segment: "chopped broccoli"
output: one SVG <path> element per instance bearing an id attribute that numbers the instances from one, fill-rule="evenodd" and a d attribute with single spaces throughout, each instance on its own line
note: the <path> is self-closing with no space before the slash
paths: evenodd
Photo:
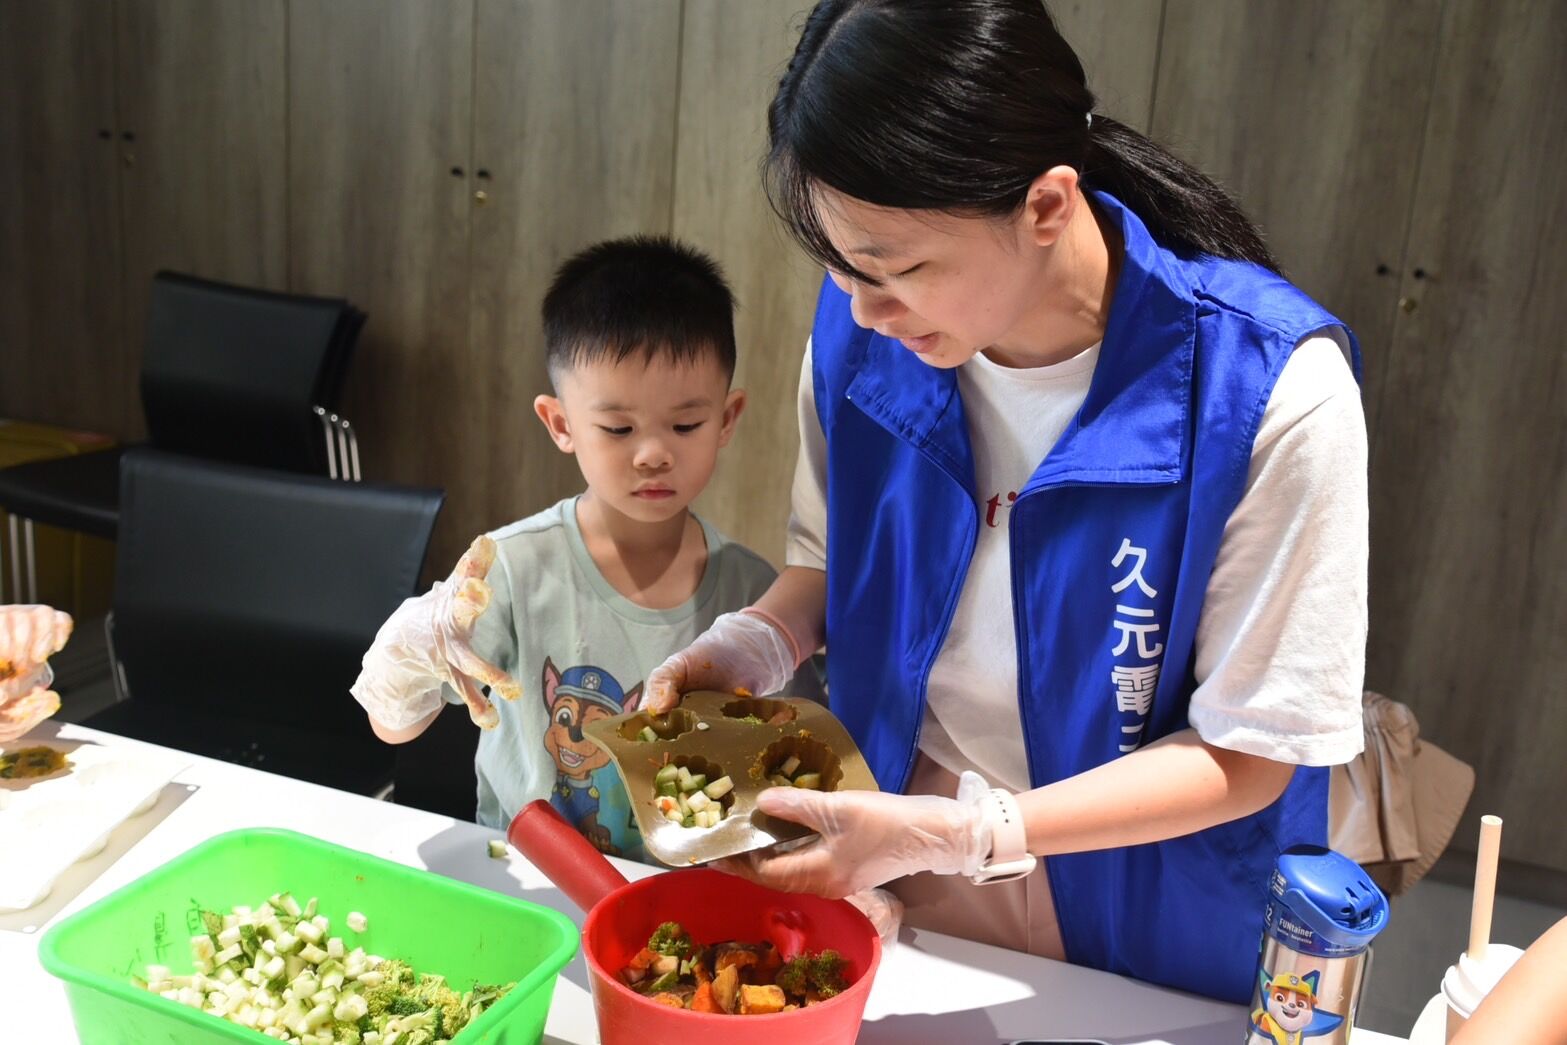
<path id="1" fill-rule="evenodd" d="M 786 962 L 775 977 L 775 984 L 791 994 L 804 995 L 813 990 L 822 998 L 830 998 L 843 991 L 847 985 L 844 979 L 844 960 L 837 952 L 829 949 L 815 954 L 803 954 Z"/>
<path id="2" fill-rule="evenodd" d="M 666 922 L 659 925 L 647 943 L 650 950 L 663 955 L 684 958 L 690 955 L 693 948 L 692 940 L 677 922 Z"/>
<path id="3" fill-rule="evenodd" d="M 810 986 L 807 955 L 800 955 L 784 963 L 775 977 L 775 984 L 790 994 L 803 995 Z"/>
<path id="4" fill-rule="evenodd" d="M 844 979 L 844 961 L 837 951 L 829 949 L 821 951 L 810 963 L 809 974 L 812 984 L 822 998 L 829 998 L 843 991 L 847 985 Z"/>

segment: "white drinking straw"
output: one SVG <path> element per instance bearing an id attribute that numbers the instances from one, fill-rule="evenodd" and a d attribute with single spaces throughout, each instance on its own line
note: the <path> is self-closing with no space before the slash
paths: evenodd
<path id="1" fill-rule="evenodd" d="M 1494 814 L 1481 817 L 1481 825 L 1476 867 L 1469 940 L 1466 953 L 1476 961 L 1483 961 L 1488 946 L 1491 928 L 1499 853 L 1502 819 Z"/>

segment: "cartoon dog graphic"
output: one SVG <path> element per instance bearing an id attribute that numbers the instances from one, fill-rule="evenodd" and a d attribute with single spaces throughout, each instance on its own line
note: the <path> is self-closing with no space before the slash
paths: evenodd
<path id="1" fill-rule="evenodd" d="M 1321 977 L 1321 971 L 1313 971 L 1302 976 L 1292 973 L 1281 973 L 1271 977 L 1264 970 L 1260 974 L 1262 1006 L 1251 1015 L 1250 1045 L 1301 1045 L 1305 1038 L 1327 1034 L 1344 1022 L 1337 1015 L 1317 1011 L 1317 993 Z"/>
<path id="2" fill-rule="evenodd" d="M 599 822 L 600 789 L 595 780 L 596 772 L 609 765 L 609 756 L 584 736 L 583 727 L 589 722 L 635 709 L 641 698 L 643 686 L 639 682 L 628 694 L 610 673 L 592 665 L 580 665 L 561 672 L 547 656 L 543 671 L 543 698 L 551 721 L 544 735 L 544 745 L 557 767 L 557 781 L 551 796 L 552 805 L 597 848 L 609 855 L 623 855 L 613 841 L 612 831 Z"/>

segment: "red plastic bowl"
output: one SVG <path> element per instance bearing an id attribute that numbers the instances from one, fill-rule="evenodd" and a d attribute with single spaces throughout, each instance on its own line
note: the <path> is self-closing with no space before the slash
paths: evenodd
<path id="1" fill-rule="evenodd" d="M 846 901 L 774 891 L 734 876 L 706 869 L 672 871 L 630 883 L 546 802 L 536 800 L 517 815 L 508 832 L 511 843 L 587 913 L 582 936 L 602 1045 L 643 1045 L 666 1042 L 694 1045 L 848 1043 L 855 1041 L 881 952 L 880 939 L 867 917 Z M 846 959 L 851 986 L 832 1000 L 790 1012 L 751 1016 L 691 1012 L 656 1003 L 625 986 L 617 975 L 644 946 L 658 923 L 675 920 L 700 943 L 772 941 L 786 959 L 806 950 L 835 949 Z"/>

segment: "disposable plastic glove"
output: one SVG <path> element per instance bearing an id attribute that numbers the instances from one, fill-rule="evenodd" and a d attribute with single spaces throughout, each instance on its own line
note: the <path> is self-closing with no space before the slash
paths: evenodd
<path id="1" fill-rule="evenodd" d="M 60 696 L 50 688 L 54 676 L 46 661 L 63 647 L 71 634 L 73 622 L 69 615 L 46 606 L 25 605 L 21 606 L 0 606 L 0 743 L 8 743 L 24 735 L 59 709 Z"/>
<path id="2" fill-rule="evenodd" d="M 820 837 L 812 842 L 781 853 L 759 851 L 716 862 L 712 865 L 772 888 L 837 898 L 849 896 L 894 879 L 920 872 L 975 875 L 989 854 L 993 843 L 979 801 L 986 790 L 985 780 L 970 771 L 961 776 L 957 799 L 932 796 L 909 796 L 866 791 L 821 792 L 797 788 L 771 788 L 758 794 L 757 807 L 765 814 L 811 827 Z"/>
<path id="3" fill-rule="evenodd" d="M 793 640 L 765 614 L 749 609 L 722 615 L 687 647 L 669 658 L 649 675 L 642 707 L 658 715 L 673 709 L 684 693 L 696 690 L 748 691 L 760 697 L 780 691 L 789 683 L 800 660 Z"/>
<path id="4" fill-rule="evenodd" d="M 893 894 L 885 889 L 875 888 L 858 892 L 844 898 L 865 915 L 875 928 L 885 947 L 895 944 L 904 913 L 904 903 Z"/>
<path id="5" fill-rule="evenodd" d="M 489 605 L 492 592 L 485 579 L 495 559 L 495 543 L 486 535 L 474 540 L 448 579 L 435 584 L 429 593 L 405 600 L 383 625 L 362 661 L 362 670 L 350 692 L 376 721 L 390 729 L 403 729 L 416 723 L 441 706 L 441 683 L 450 684 L 462 697 L 475 724 L 488 730 L 498 724 L 499 714 L 481 692 L 482 685 L 509 701 L 520 696 L 520 686 L 500 669 L 476 654 L 470 646 L 474 624 Z"/>

